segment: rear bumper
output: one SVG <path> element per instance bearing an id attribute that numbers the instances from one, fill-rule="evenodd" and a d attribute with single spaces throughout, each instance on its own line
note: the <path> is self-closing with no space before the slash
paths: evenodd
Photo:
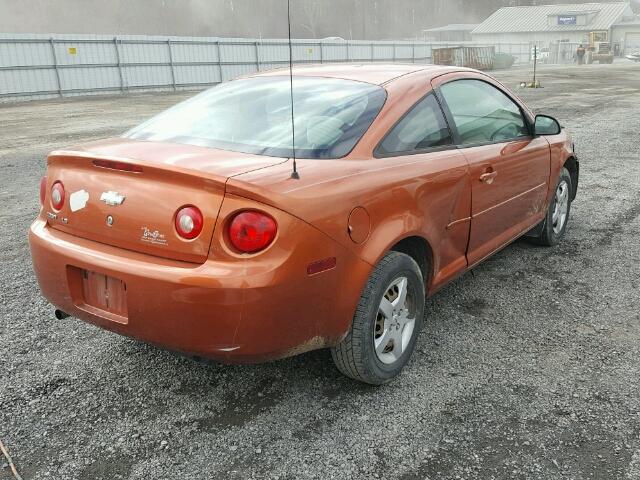
<path id="1" fill-rule="evenodd" d="M 269 261 L 248 259 L 230 261 L 209 259 L 202 265 L 173 261 L 117 248 L 77 237 L 50 228 L 44 219 L 38 218 L 31 226 L 29 240 L 35 272 L 43 295 L 56 307 L 78 318 L 106 329 L 169 349 L 229 362 L 249 363 L 270 360 L 336 344 L 347 332 L 362 288 L 371 268 L 317 230 L 298 220 L 296 227 L 301 235 L 300 247 L 290 251 L 275 250 L 269 253 Z M 122 280 L 126 285 L 127 323 L 114 321 L 108 312 L 102 312 L 85 304 L 81 290 L 76 287 L 81 270 L 92 271 Z M 334 255 L 339 261 L 335 269 L 312 276 L 307 275 L 306 266 L 313 261 Z"/>

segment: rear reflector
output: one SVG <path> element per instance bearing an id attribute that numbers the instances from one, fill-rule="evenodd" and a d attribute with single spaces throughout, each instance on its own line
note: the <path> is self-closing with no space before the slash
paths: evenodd
<path id="1" fill-rule="evenodd" d="M 337 261 L 336 257 L 331 257 L 325 259 L 314 262 L 308 265 L 307 270 L 308 275 L 313 275 L 325 271 L 330 270 L 336 267 Z"/>
<path id="2" fill-rule="evenodd" d="M 63 184 L 59 180 L 53 184 L 51 191 L 51 203 L 54 209 L 58 211 L 61 210 L 64 205 L 65 199 L 65 192 Z"/>
<path id="3" fill-rule="evenodd" d="M 185 239 L 194 239 L 201 233 L 203 226 L 203 216 L 199 209 L 193 206 L 186 206 L 178 210 L 175 220 L 175 227 L 178 234 Z"/>
<path id="4" fill-rule="evenodd" d="M 93 164 L 99 167 L 122 171 L 136 173 L 140 173 L 144 171 L 141 166 L 125 162 L 118 161 L 104 160 L 93 160 Z"/>

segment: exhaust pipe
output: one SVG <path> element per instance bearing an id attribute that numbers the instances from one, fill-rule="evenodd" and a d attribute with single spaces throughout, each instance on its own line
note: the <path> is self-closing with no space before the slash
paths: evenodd
<path id="1" fill-rule="evenodd" d="M 63 311 L 58 309 L 55 309 L 54 314 L 56 319 L 61 320 L 66 318 L 70 316 L 70 315 Z"/>

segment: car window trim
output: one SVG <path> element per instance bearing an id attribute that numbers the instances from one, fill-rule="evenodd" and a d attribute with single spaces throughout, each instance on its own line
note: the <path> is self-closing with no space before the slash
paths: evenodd
<path id="1" fill-rule="evenodd" d="M 411 106 L 387 131 L 383 137 L 376 146 L 373 152 L 373 158 L 388 158 L 413 155 L 430 153 L 456 149 L 457 147 L 452 129 L 437 95 L 436 96 L 433 89 L 431 89 Z M 380 151 L 382 144 L 393 131 L 419 104 L 427 99 L 432 94 L 437 103 L 445 121 L 449 135 L 452 141 L 451 144 L 414 150 L 410 150 L 403 152 L 391 152 L 387 153 Z"/>
<path id="2" fill-rule="evenodd" d="M 520 103 L 513 98 L 509 93 L 486 80 L 473 77 L 468 77 L 464 78 L 458 78 L 447 81 L 432 89 L 440 104 L 448 123 L 453 131 L 454 142 L 458 149 L 464 149 L 482 146 L 501 144 L 535 138 L 532 132 L 532 128 L 529 119 Z M 528 130 L 529 134 L 504 140 L 481 142 L 470 144 L 463 144 L 461 138 L 458 128 L 454 120 L 453 115 L 441 91 L 441 86 L 461 80 L 473 80 L 485 83 L 496 89 L 502 93 L 517 106 Z"/>
<path id="3" fill-rule="evenodd" d="M 515 137 L 508 139 L 497 141 L 493 141 L 483 142 L 471 144 L 465 144 L 457 145 L 457 148 L 460 150 L 469 148 L 485 146 L 503 144 L 520 141 L 533 139 L 534 137 L 530 135 L 525 135 L 523 136 Z"/>
<path id="4" fill-rule="evenodd" d="M 423 149 L 415 150 L 411 150 L 404 152 L 398 152 L 386 153 L 374 152 L 374 158 L 378 159 L 399 157 L 403 156 L 407 156 L 437 152 L 452 150 L 456 150 L 458 147 L 452 143 L 453 144 L 436 147 L 431 147 Z"/>

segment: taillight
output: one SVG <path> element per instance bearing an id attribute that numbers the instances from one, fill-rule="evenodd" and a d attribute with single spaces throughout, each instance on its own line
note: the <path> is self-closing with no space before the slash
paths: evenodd
<path id="1" fill-rule="evenodd" d="M 59 180 L 52 185 L 51 191 L 51 201 L 52 205 L 55 210 L 61 210 L 64 205 L 65 199 L 65 192 L 63 184 Z"/>
<path id="2" fill-rule="evenodd" d="M 45 200 L 46 194 L 46 186 L 47 180 L 46 176 L 41 179 L 40 184 L 40 193 L 39 191 L 40 197 L 40 204 L 43 205 Z"/>
<path id="3" fill-rule="evenodd" d="M 180 236 L 186 239 L 194 239 L 201 233 L 203 226 L 203 216 L 199 209 L 193 206 L 186 206 L 178 210 L 175 219 L 175 226 L 176 230 Z"/>
<path id="4" fill-rule="evenodd" d="M 264 213 L 256 211 L 245 211 L 236 215 L 231 222 L 229 226 L 229 238 L 233 246 L 242 253 L 253 253 L 264 249 L 270 245 L 276 236 L 277 230 L 277 226 L 275 220 L 270 216 Z"/>

